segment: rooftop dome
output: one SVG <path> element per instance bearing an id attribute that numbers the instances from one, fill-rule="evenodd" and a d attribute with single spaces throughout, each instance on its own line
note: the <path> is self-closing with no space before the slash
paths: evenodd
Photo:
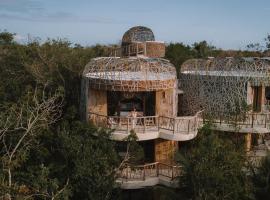
<path id="1" fill-rule="evenodd" d="M 125 32 L 122 38 L 122 46 L 125 45 L 127 45 L 133 42 L 140 42 L 151 41 L 155 41 L 155 38 L 153 33 L 151 29 L 143 26 L 136 26 L 129 29 L 129 30 Z"/>
<path id="2" fill-rule="evenodd" d="M 89 87 L 96 89 L 108 90 L 117 91 L 128 91 L 132 92 L 139 91 L 153 91 L 171 88 L 175 88 L 176 78 L 176 74 L 175 67 L 167 60 L 159 58 L 149 58 L 131 57 L 127 58 L 111 57 L 101 57 L 92 59 L 86 66 L 83 75 L 85 79 L 89 80 Z"/>

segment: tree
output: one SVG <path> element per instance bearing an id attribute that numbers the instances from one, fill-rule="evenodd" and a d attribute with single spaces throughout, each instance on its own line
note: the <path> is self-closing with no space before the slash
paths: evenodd
<path id="1" fill-rule="evenodd" d="M 200 41 L 202 42 L 195 42 L 193 45 L 193 46 L 195 53 L 196 58 L 206 58 L 210 56 L 213 56 L 213 52 L 216 48 L 215 47 L 210 45 L 205 41 Z"/>
<path id="2" fill-rule="evenodd" d="M 256 198 L 258 200 L 270 199 L 270 153 L 268 152 L 267 156 L 263 158 L 262 159 L 259 166 L 258 167 L 254 166 L 251 166 L 252 177 L 253 187 L 253 191 Z"/>
<path id="3" fill-rule="evenodd" d="M 246 175 L 242 168 L 245 166 L 245 156 L 237 147 L 233 145 L 231 141 L 221 139 L 208 128 L 207 125 L 200 130 L 200 134 L 192 143 L 189 150 L 178 155 L 178 163 L 183 166 L 184 176 L 179 179 L 181 185 L 193 199 L 204 199 L 208 200 L 215 199 L 249 199 L 250 191 Z"/>
<path id="4" fill-rule="evenodd" d="M 266 45 L 266 49 L 269 50 L 270 50 L 270 35 L 269 33 L 265 39 Z"/>
<path id="5" fill-rule="evenodd" d="M 33 93 L 29 92 L 19 103 L 15 104 L 11 107 L 6 108 L 5 106 L 1 106 L 0 125 L 0 140 L 1 144 L 0 152 L 2 164 L 2 171 L 3 185 L 6 185 L 8 196 L 16 196 L 20 188 L 17 187 L 17 182 L 13 178 L 13 173 L 25 160 L 29 149 L 33 145 L 35 145 L 37 137 L 42 130 L 57 121 L 61 115 L 61 99 L 59 94 L 55 94 L 51 96 L 46 96 L 42 93 L 43 97 L 39 97 L 37 88 Z"/>
<path id="6" fill-rule="evenodd" d="M 7 45 L 12 43 L 14 39 L 15 34 L 7 32 L 8 31 L 3 31 L 5 32 L 0 32 L 0 45 Z"/>
<path id="7" fill-rule="evenodd" d="M 193 58 L 192 50 L 190 46 L 186 45 L 185 45 L 182 43 L 170 43 L 166 48 L 165 58 L 169 59 L 174 65 L 176 68 L 177 72 L 179 72 L 181 64 L 185 61 L 189 59 Z"/>
<path id="8" fill-rule="evenodd" d="M 88 199 L 107 200 L 112 199 L 114 189 L 116 188 L 116 183 L 115 179 L 116 169 L 119 164 L 118 160 L 118 156 L 114 148 L 114 143 L 109 138 L 110 133 L 105 130 L 98 130 L 92 127 L 92 128 L 77 121 L 69 128 L 65 127 L 60 135 L 59 140 L 63 142 L 60 147 L 61 154 L 66 162 L 63 170 L 66 171 L 66 175 L 70 180 L 70 191 L 71 189 L 73 199 Z"/>

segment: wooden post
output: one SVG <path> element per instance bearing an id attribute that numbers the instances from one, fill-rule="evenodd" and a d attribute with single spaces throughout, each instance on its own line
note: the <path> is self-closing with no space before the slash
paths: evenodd
<path id="1" fill-rule="evenodd" d="M 146 121 L 145 123 L 146 119 L 144 116 L 143 120 L 144 126 L 144 134 L 146 130 Z"/>
<path id="2" fill-rule="evenodd" d="M 265 122 L 264 126 L 266 129 L 267 125 L 267 121 L 266 123 L 267 119 L 267 114 L 263 114 Z"/>
<path id="3" fill-rule="evenodd" d="M 173 123 L 174 121 L 173 126 L 173 134 L 175 134 L 175 118 L 173 118 Z"/>
<path id="4" fill-rule="evenodd" d="M 159 175 L 159 163 L 157 161 L 156 166 L 156 174 L 158 178 Z"/>
<path id="5" fill-rule="evenodd" d="M 129 134 L 129 118 L 127 118 L 127 134 Z"/>
<path id="6" fill-rule="evenodd" d="M 145 164 L 143 167 L 143 180 L 145 180 Z"/>
<path id="7" fill-rule="evenodd" d="M 251 149 L 252 135 L 251 133 L 247 133 L 245 136 L 246 148 L 246 152 L 249 152 Z"/>
<path id="8" fill-rule="evenodd" d="M 189 135 L 190 123 L 190 118 L 188 121 L 188 133 Z"/>
<path id="9" fill-rule="evenodd" d="M 128 180 L 128 165 L 126 168 L 126 180 Z"/>
<path id="10" fill-rule="evenodd" d="M 253 129 L 254 121 L 254 114 L 252 112 L 252 122 L 251 126 Z"/>
<path id="11" fill-rule="evenodd" d="M 174 172 L 173 174 L 174 170 L 174 167 L 172 165 L 172 181 L 174 178 Z"/>
<path id="12" fill-rule="evenodd" d="M 159 122 L 160 124 L 159 119 L 160 119 L 159 116 L 155 119 L 157 120 L 158 131 L 158 133 L 160 129 Z"/>
<path id="13" fill-rule="evenodd" d="M 146 42 L 144 42 L 144 53 L 145 57 L 147 52 L 146 51 Z"/>

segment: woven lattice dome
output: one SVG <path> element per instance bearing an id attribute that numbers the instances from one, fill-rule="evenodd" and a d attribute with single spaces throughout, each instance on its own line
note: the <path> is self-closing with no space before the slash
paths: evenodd
<path id="1" fill-rule="evenodd" d="M 88 80 L 89 84 L 89 87 L 97 89 L 105 90 L 120 91 L 128 91 L 132 92 L 137 91 L 153 91 L 171 88 L 174 88 L 176 83 L 176 71 L 174 66 L 167 60 L 159 58 L 150 58 L 132 57 L 128 58 L 110 57 L 102 57 L 98 58 L 94 58 L 87 64 L 83 73 L 84 78 Z"/>
<path id="2" fill-rule="evenodd" d="M 143 26 L 136 26 L 129 29 L 129 30 L 124 33 L 122 40 L 122 46 L 130 44 L 134 42 L 140 42 L 151 41 L 155 41 L 155 38 L 153 33 L 151 29 Z"/>
<path id="3" fill-rule="evenodd" d="M 184 113 L 195 113 L 199 110 L 204 109 L 204 113 L 213 117 L 230 116 L 234 113 L 246 112 L 247 108 L 247 100 L 248 92 L 247 90 L 248 86 L 270 86 L 270 60 L 266 58 L 227 58 L 225 59 L 192 59 L 187 61 L 181 66 L 180 81 L 180 88 L 185 92 L 183 102 Z"/>
<path id="4" fill-rule="evenodd" d="M 258 81 L 262 81 L 267 83 L 269 82 L 270 68 L 270 59 L 266 58 L 225 58 L 223 59 L 217 58 L 213 59 L 191 59 L 183 63 L 181 67 L 181 74 L 190 74 L 204 76 L 202 75 L 213 76 L 230 76 L 237 77 L 235 76 L 251 79 Z"/>

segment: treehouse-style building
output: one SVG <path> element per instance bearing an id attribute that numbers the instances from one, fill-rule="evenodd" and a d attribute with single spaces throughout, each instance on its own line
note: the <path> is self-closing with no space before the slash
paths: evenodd
<path id="1" fill-rule="evenodd" d="M 203 109 L 204 119 L 211 122 L 213 129 L 224 132 L 230 132 L 234 135 L 243 136 L 246 142 L 246 150 L 249 151 L 255 146 L 264 146 L 264 148 L 270 148 L 270 142 L 268 142 L 270 128 L 270 58 L 226 58 L 222 59 L 212 58 L 207 59 L 192 59 L 185 62 L 181 68 L 179 86 L 184 92 L 179 98 L 179 102 L 182 106 L 179 112 L 183 114 L 192 114 L 199 110 Z"/>
<path id="2" fill-rule="evenodd" d="M 161 184 L 171 186 L 175 184 L 174 178 L 178 176 L 180 172 L 179 166 L 175 166 L 173 159 L 174 153 L 177 149 L 181 147 L 182 142 L 188 141 L 196 137 L 199 124 L 199 111 L 187 116 L 178 116 L 178 95 L 183 92 L 178 89 L 178 82 L 175 67 L 167 60 L 162 58 L 165 54 L 165 43 L 156 41 L 153 32 L 149 28 L 138 26 L 130 29 L 123 35 L 121 47 L 113 51 L 110 57 L 100 57 L 92 59 L 85 67 L 83 74 L 82 87 L 82 113 L 84 119 L 98 126 L 113 129 L 112 135 L 112 139 L 118 141 L 119 146 L 125 145 L 125 140 L 132 130 L 137 134 L 139 144 L 143 147 L 145 156 L 144 162 L 137 166 L 130 166 L 128 162 L 120 170 L 118 174 L 118 180 L 121 184 L 122 188 L 132 189 Z"/>

